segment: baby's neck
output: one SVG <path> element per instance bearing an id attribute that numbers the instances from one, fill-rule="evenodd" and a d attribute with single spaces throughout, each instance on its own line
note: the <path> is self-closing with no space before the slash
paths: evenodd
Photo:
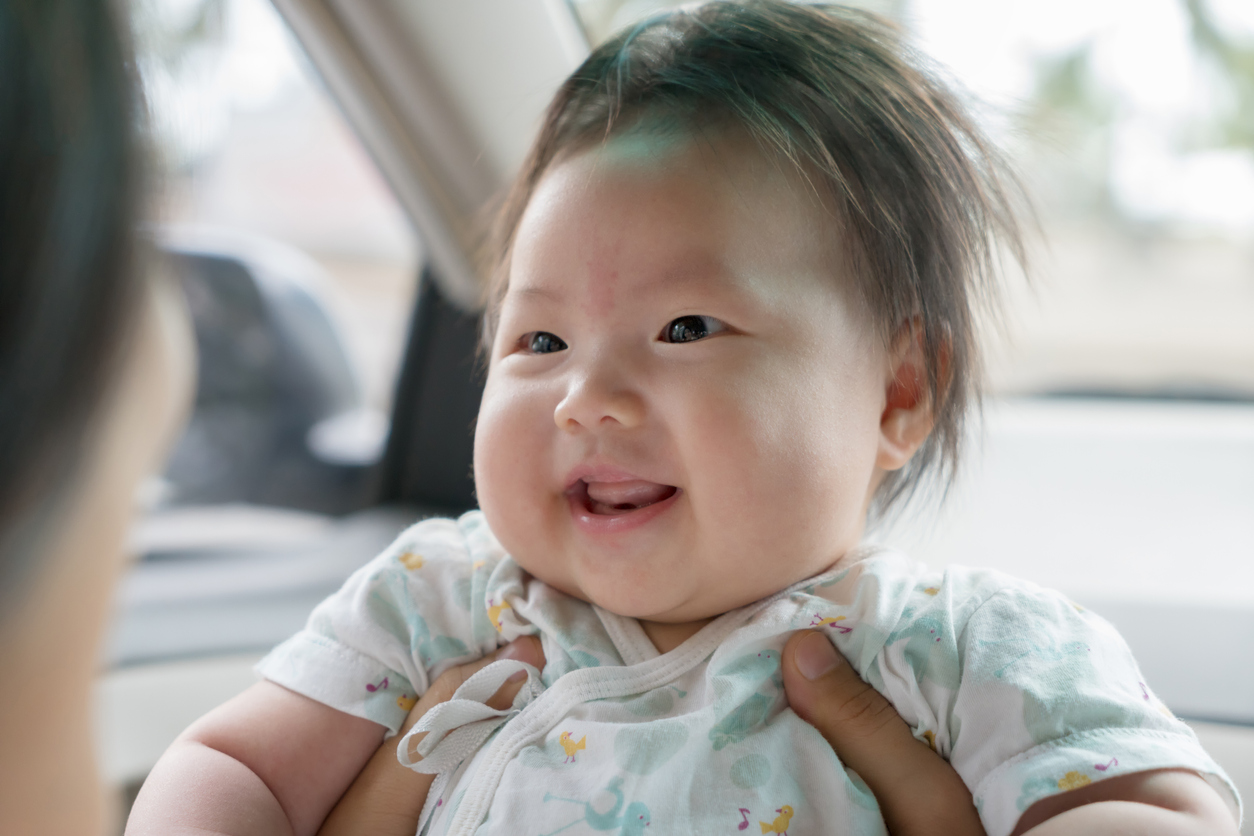
<path id="1" fill-rule="evenodd" d="M 640 623 L 645 633 L 660 654 L 664 654 L 677 647 L 714 619 L 708 618 L 691 622 L 675 623 L 666 623 L 641 620 Z"/>

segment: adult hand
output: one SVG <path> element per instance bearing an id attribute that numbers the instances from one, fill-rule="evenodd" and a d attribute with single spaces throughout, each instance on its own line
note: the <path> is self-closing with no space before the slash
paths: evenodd
<path id="1" fill-rule="evenodd" d="M 413 836 L 430 788 L 435 776 L 415 772 L 399 763 L 396 752 L 398 737 L 384 741 L 326 819 L 319 831 L 319 836 L 356 836 L 361 833 L 370 833 L 374 836 Z M 447 670 L 438 677 L 411 710 L 400 731 L 402 737 L 428 711 L 451 698 L 457 689 L 472 675 L 492 662 L 502 659 L 517 659 L 543 670 L 545 662 L 540 640 L 533 637 L 524 637 L 479 660 Z M 486 703 L 496 709 L 508 708 L 525 680 L 521 680 L 507 683 Z"/>
<path id="2" fill-rule="evenodd" d="M 891 836 L 984 836 L 968 789 L 948 763 L 912 736 L 909 728 L 883 696 L 866 684 L 820 632 L 806 631 L 794 635 L 785 646 L 783 672 L 786 693 L 794 711 L 817 728 L 847 766 L 859 774 L 877 798 Z M 414 772 L 397 762 L 394 739 L 384 742 L 318 831 L 321 836 L 350 836 L 364 831 L 384 836 L 412 836 L 434 776 Z M 515 658 L 543 668 L 544 660 L 538 639 L 521 638 L 492 656 L 444 672 L 412 709 L 401 731 L 402 735 L 430 709 L 447 700 L 466 679 L 497 658 Z M 488 703 L 497 709 L 507 707 L 522 684 L 508 682 Z"/>
<path id="3" fill-rule="evenodd" d="M 825 737 L 844 765 L 856 772 L 876 796 L 890 836 L 985 836 L 967 786 L 949 764 L 924 743 L 915 739 L 908 725 L 881 694 L 861 679 L 824 634 L 805 630 L 792 636 L 784 648 L 783 675 L 786 694 L 792 709 Z"/>

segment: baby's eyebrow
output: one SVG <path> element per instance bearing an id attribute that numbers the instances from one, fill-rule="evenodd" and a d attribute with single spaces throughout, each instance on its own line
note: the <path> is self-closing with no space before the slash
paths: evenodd
<path id="1" fill-rule="evenodd" d="M 670 269 L 642 283 L 636 290 L 638 295 L 648 296 L 656 293 L 694 291 L 708 294 L 718 293 L 723 296 L 748 301 L 753 297 L 745 279 L 727 281 L 728 274 L 722 264 L 697 263 L 691 266 L 684 265 L 677 269 Z M 538 284 L 509 285 L 504 298 L 512 298 L 519 302 L 536 303 L 551 305 L 565 304 L 566 296 L 557 290 Z M 722 276 L 724 280 L 717 280 L 715 276 Z"/>
<path id="2" fill-rule="evenodd" d="M 543 287 L 524 285 L 526 286 L 515 287 L 511 286 L 507 291 L 506 296 L 520 296 L 531 299 L 536 299 L 554 302 L 560 301 L 560 295 L 554 291 Z"/>

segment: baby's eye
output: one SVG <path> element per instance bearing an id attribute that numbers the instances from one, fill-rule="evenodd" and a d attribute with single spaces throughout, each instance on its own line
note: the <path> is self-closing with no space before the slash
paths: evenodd
<path id="1" fill-rule="evenodd" d="M 701 315 L 689 315 L 674 319 L 666 325 L 659 338 L 664 342 L 679 343 L 696 341 L 726 330 L 726 326 L 721 322 L 713 317 Z"/>
<path id="2" fill-rule="evenodd" d="M 568 347 L 566 343 L 554 334 L 548 332 L 536 331 L 524 335 L 520 341 L 527 350 L 535 354 L 547 354 L 564 350 Z"/>

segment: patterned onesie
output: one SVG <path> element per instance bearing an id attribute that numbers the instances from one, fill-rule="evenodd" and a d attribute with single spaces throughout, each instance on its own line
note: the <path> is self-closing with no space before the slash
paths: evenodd
<path id="1" fill-rule="evenodd" d="M 1124 642 L 1106 622 L 1060 595 L 992 571 L 953 567 L 937 574 L 895 552 L 868 549 L 843 561 L 840 567 L 719 617 L 678 648 L 659 655 L 637 622 L 565 595 L 530 577 L 506 555 L 477 511 L 455 520 L 433 518 L 411 528 L 314 611 L 306 628 L 260 662 L 259 673 L 280 685 L 397 732 L 414 701 L 445 668 L 484 656 L 520 635 L 539 634 L 548 663 L 541 674 L 532 669 L 512 711 L 494 712 L 480 703 L 523 664 L 502 660 L 485 668 L 413 731 L 428 731 L 418 768 L 437 773 L 419 831 L 432 834 L 757 834 L 886 834 L 876 801 L 857 774 L 846 771 L 822 737 L 788 708 L 782 689 L 780 656 L 789 634 L 803 628 L 822 629 L 864 678 L 890 700 L 918 737 L 946 757 L 969 787 L 989 836 L 1007 836 L 1025 809 L 1042 798 L 1122 773 L 1171 767 L 1195 770 L 1219 790 L 1239 820 L 1240 803 L 1228 777 L 1148 688 Z"/>

